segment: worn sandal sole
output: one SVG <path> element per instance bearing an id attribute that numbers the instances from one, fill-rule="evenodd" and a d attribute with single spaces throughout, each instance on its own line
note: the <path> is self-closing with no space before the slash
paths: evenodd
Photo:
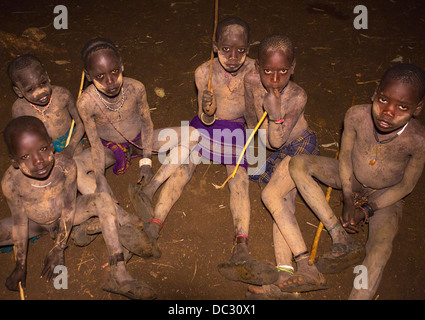
<path id="1" fill-rule="evenodd" d="M 157 296 L 153 290 L 149 286 L 139 283 L 135 280 L 131 281 L 128 283 L 120 286 L 112 276 L 110 276 L 106 284 L 102 288 L 102 290 L 112 293 L 121 295 L 127 298 L 135 300 L 153 300 L 157 298 Z"/>
<path id="2" fill-rule="evenodd" d="M 316 268 L 323 274 L 332 274 L 339 273 L 351 266 L 362 262 L 365 256 L 365 250 L 364 246 L 355 245 L 354 249 L 350 251 L 350 252 L 339 257 L 332 257 L 331 255 L 327 256 L 318 257 L 315 262 Z"/>
<path id="3" fill-rule="evenodd" d="M 278 272 L 276 268 L 269 263 L 253 260 L 242 263 L 233 263 L 229 262 L 223 263 L 218 266 L 219 271 L 222 276 L 229 280 L 242 282 L 250 284 L 259 285 L 263 285 L 275 283 L 278 279 Z"/>
<path id="4" fill-rule="evenodd" d="M 288 293 L 294 293 L 298 292 L 298 293 L 314 291 L 324 290 L 328 288 L 326 284 L 326 282 L 323 276 L 321 276 L 319 280 L 314 282 L 312 281 L 308 282 L 309 277 L 305 277 L 306 282 L 302 283 L 294 283 L 281 288 L 279 289 L 283 292 Z M 290 277 L 288 280 L 295 277 L 304 276 L 301 274 L 296 274 L 295 272 L 294 276 Z"/>
<path id="5" fill-rule="evenodd" d="M 154 216 L 153 212 L 153 208 L 151 203 L 149 199 L 141 192 L 139 186 L 132 184 L 128 184 L 128 192 L 130 200 L 132 203 L 137 215 L 141 218 L 144 226 L 147 226 Z"/>
<path id="6" fill-rule="evenodd" d="M 118 232 L 120 242 L 124 248 L 137 255 L 143 258 L 148 258 L 154 256 L 154 252 L 152 243 L 146 233 L 139 228 L 133 225 L 127 224 L 119 227 Z"/>

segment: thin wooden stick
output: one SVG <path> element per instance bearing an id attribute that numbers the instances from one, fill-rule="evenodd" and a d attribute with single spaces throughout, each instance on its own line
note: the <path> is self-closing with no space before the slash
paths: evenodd
<path id="1" fill-rule="evenodd" d="M 320 222 L 316 232 L 315 237 L 313 242 L 310 256 L 309 260 L 309 264 L 312 265 L 314 262 L 317 252 L 318 244 L 321 234 L 323 227 L 324 227 L 322 222 Z M 326 200 L 329 204 L 330 198 L 330 196 L 332 191 L 332 187 L 329 186 L 327 189 L 326 196 Z M 337 150 L 335 157 L 336 158 L 338 158 L 339 151 Z"/>
<path id="2" fill-rule="evenodd" d="M 23 290 L 21 282 L 19 280 L 18 287 L 19 285 L 20 298 L 21 300 L 25 300 L 24 290 Z M 16 251 L 15 246 L 14 244 L 13 248 L 14 256 L 16 262 Z"/>
<path id="3" fill-rule="evenodd" d="M 68 136 L 66 142 L 65 147 L 67 147 L 70 141 L 72 134 L 75 123 L 74 118 L 71 123 L 71 125 Z M 85 74 L 83 70 L 81 77 L 80 86 L 77 99 L 79 98 L 82 92 L 85 78 Z"/>
<path id="4" fill-rule="evenodd" d="M 241 162 L 245 152 L 248 146 L 255 134 L 267 115 L 267 112 L 264 112 L 263 116 L 257 124 L 247 141 L 245 145 L 241 154 L 240 155 L 235 168 L 232 174 L 226 179 L 224 183 L 220 186 L 213 184 L 216 189 L 220 189 L 224 187 L 229 180 L 234 177 L 236 173 Z"/>
<path id="5" fill-rule="evenodd" d="M 212 73 L 213 69 L 214 51 L 212 47 L 211 51 L 210 62 L 210 67 L 208 80 L 207 89 L 208 91 L 212 91 L 211 82 L 212 84 Z M 215 41 L 217 24 L 218 24 L 218 0 L 215 0 L 215 10 L 214 27 L 212 41 L 213 42 Z M 208 112 L 209 112 L 209 110 L 210 106 L 207 106 L 205 111 Z"/>
<path id="6" fill-rule="evenodd" d="M 218 23 L 218 0 L 215 0 L 215 10 L 214 27 L 212 41 L 215 41 L 217 25 Z M 214 55 L 214 51 L 212 48 L 211 52 L 210 63 L 210 67 L 208 85 L 208 91 L 212 90 L 211 89 L 212 76 L 213 64 Z"/>

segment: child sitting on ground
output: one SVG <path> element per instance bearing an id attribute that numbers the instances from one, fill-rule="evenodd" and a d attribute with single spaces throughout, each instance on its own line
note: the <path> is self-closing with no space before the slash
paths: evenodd
<path id="1" fill-rule="evenodd" d="M 61 153 L 54 154 L 53 142 L 41 120 L 27 115 L 13 119 L 4 130 L 4 137 L 11 159 L 12 164 L 5 173 L 1 183 L 2 189 L 7 201 L 13 217 L 0 220 L 0 246 L 14 244 L 16 267 L 6 281 L 6 285 L 9 290 L 18 291 L 20 282 L 25 289 L 26 281 L 28 239 L 43 233 L 49 233 L 55 241 L 55 245 L 47 254 L 42 274 L 49 280 L 53 277 L 54 269 L 56 265 L 64 265 L 64 252 L 67 246 L 67 241 L 73 225 L 78 225 L 92 216 L 98 216 L 110 258 L 111 274 L 104 290 L 136 299 L 155 299 L 155 294 L 149 286 L 133 279 L 126 269 L 117 226 L 131 224 L 128 216 L 123 216 L 117 211 L 110 195 L 103 193 L 96 193 L 84 195 L 77 197 L 77 169 L 74 161 Z"/>
<path id="2" fill-rule="evenodd" d="M 262 188 L 261 198 L 264 204 L 274 218 L 273 231 L 273 238 L 276 261 L 279 272 L 278 280 L 274 283 L 280 288 L 283 282 L 292 278 L 294 271 L 292 260 L 293 255 L 295 260 L 297 269 L 297 277 L 303 274 L 303 286 L 298 286 L 296 291 L 306 291 L 319 289 L 323 287 L 324 280 L 314 265 L 308 266 L 308 252 L 295 217 L 295 198 L 297 190 L 289 174 L 288 163 L 295 154 L 319 154 L 315 134 L 308 125 L 304 115 L 307 99 L 307 95 L 303 89 L 291 80 L 296 64 L 293 42 L 285 35 L 273 35 L 267 37 L 260 43 L 256 70 L 245 76 L 245 96 L 246 106 L 256 117 L 256 121 L 260 120 L 266 110 L 267 115 L 259 130 L 266 130 L 266 139 L 264 143 L 272 152 L 268 157 L 264 168 L 260 168 L 261 174 L 249 176 L 251 180 L 258 182 Z M 250 292 L 259 294 L 263 289 L 250 286 Z"/>
<path id="3" fill-rule="evenodd" d="M 425 88 L 425 72 L 418 67 L 408 64 L 396 64 L 385 72 L 372 98 L 372 104 L 357 105 L 350 108 L 345 115 L 339 160 L 330 158 L 302 155 L 292 158 L 290 165 L 290 173 L 304 199 L 329 232 L 333 243 L 330 252 L 317 260 L 317 267 L 324 273 L 336 273 L 351 265 L 360 262 L 366 268 L 368 282 L 360 287 L 354 286 L 348 299 L 372 299 L 379 285 L 386 264 L 391 254 L 393 240 L 397 232 L 402 215 L 402 199 L 413 190 L 423 170 L 425 159 L 425 128 L 416 117 L 420 114 L 424 104 Z M 344 205 L 340 222 L 328 204 L 320 187 L 314 178 L 333 188 L 342 189 Z M 363 262 L 358 260 L 357 249 L 347 232 L 356 232 L 356 225 L 361 222 L 369 222 L 369 234 L 366 246 L 366 255 Z"/>
<path id="4" fill-rule="evenodd" d="M 54 148 L 56 152 L 64 152 L 70 157 L 82 151 L 82 147 L 81 140 L 84 134 L 84 127 L 77 110 L 74 99 L 68 90 L 59 86 L 51 85 L 50 79 L 40 60 L 34 56 L 28 54 L 16 58 L 9 64 L 8 73 L 14 91 L 19 98 L 15 102 L 12 107 L 12 118 L 26 115 L 36 117 L 43 121 L 49 134 L 53 139 Z M 72 120 L 75 121 L 74 131 L 67 147 L 65 145 L 68 138 Z"/>

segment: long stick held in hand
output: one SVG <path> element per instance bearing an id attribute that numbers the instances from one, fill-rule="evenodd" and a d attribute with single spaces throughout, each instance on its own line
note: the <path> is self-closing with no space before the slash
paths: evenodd
<path id="1" fill-rule="evenodd" d="M 72 134 L 75 123 L 74 118 L 71 123 L 70 131 L 69 132 L 66 142 L 65 147 L 67 147 L 70 141 Z M 77 101 L 82 92 L 85 78 L 85 74 L 83 70 L 80 83 L 80 86 L 77 99 Z"/>
<path id="2" fill-rule="evenodd" d="M 228 181 L 235 176 L 241 162 L 244 154 L 249 144 L 258 130 L 267 115 L 267 112 L 265 111 L 248 139 L 238 160 L 234 170 L 232 174 L 228 176 L 224 183 L 220 186 L 213 184 L 216 189 L 220 189 L 223 188 Z M 277 98 L 280 95 L 277 89 L 272 90 L 276 96 Z"/>
<path id="3" fill-rule="evenodd" d="M 213 69 L 214 51 L 212 47 L 211 52 L 210 63 L 210 67 L 208 81 L 207 90 L 210 91 L 211 91 L 212 73 Z M 214 27 L 212 41 L 213 42 L 215 41 L 217 25 L 218 23 L 218 0 L 215 0 L 215 10 Z M 209 112 L 209 106 L 207 106 L 206 109 L 207 112 Z"/>
<path id="4" fill-rule="evenodd" d="M 309 263 L 311 266 L 314 262 L 317 252 L 318 244 L 321 234 L 323 228 L 323 224 L 324 223 L 320 222 L 314 239 L 310 256 L 309 261 Z M 329 203 L 332 187 L 328 187 L 327 190 L 326 197 L 326 201 Z M 336 158 L 338 158 L 339 151 L 337 151 L 335 157 Z"/>

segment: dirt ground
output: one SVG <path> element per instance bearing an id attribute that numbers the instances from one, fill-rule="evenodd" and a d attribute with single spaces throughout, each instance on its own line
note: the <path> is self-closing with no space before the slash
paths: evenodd
<path id="1" fill-rule="evenodd" d="M 119 46 L 125 66 L 125 75 L 142 81 L 146 87 L 155 128 L 178 126 L 182 120 L 190 120 L 196 113 L 196 91 L 194 83 L 194 69 L 209 58 L 214 16 L 214 1 L 199 0 L 176 2 L 163 0 L 149 1 L 73 1 L 15 1 L 5 0 L 0 2 L 0 64 L 1 132 L 11 118 L 11 107 L 16 98 L 6 74 L 7 65 L 14 56 L 29 52 L 35 54 L 43 61 L 53 83 L 67 88 L 77 95 L 82 68 L 80 50 L 88 39 L 99 35 L 110 38 Z M 243 1 L 220 1 L 219 18 L 237 14 L 251 25 L 251 57 L 255 58 L 259 41 L 268 34 L 285 33 L 295 42 L 297 64 L 293 80 L 306 90 L 309 98 L 306 111 L 309 122 L 318 135 L 320 145 L 339 141 L 344 113 L 353 104 L 368 103 L 379 78 L 387 68 L 397 61 L 411 62 L 424 68 L 425 35 L 425 2 L 408 0 L 346 1 L 247 0 Z M 211 183 L 220 184 L 227 178 L 224 166 L 201 164 L 167 219 L 159 239 L 163 257 L 155 260 L 133 257 L 128 264 L 129 271 L 137 278 L 146 282 L 156 290 L 159 300 L 244 300 L 248 285 L 227 280 L 219 274 L 216 266 L 230 258 L 233 241 L 233 231 L 228 188 L 216 190 Z M 29 245 L 27 285 L 25 296 L 27 300 L 117 300 L 125 298 L 100 290 L 109 275 L 108 256 L 103 239 L 100 235 L 92 244 L 83 248 L 70 244 L 66 252 L 66 265 L 68 269 L 68 290 L 58 290 L 39 277 L 45 256 L 53 244 L 49 237 L 43 237 Z M 425 220 L 420 216 L 425 205 L 425 180 L 422 176 L 414 191 L 405 199 L 404 216 L 376 297 L 380 300 L 425 299 L 425 257 L 422 251 L 425 245 Z M 272 238 L 272 218 L 260 200 L 260 188 L 250 181 L 250 196 L 252 207 L 250 231 L 250 251 L 253 258 L 274 262 Z M 343 300 L 348 297 L 355 276 L 351 268 L 339 274 L 326 276 L 330 289 L 301 295 L 306 300 Z M 109 169 L 107 177 L 121 205 L 130 211 L 134 211 L 127 194 L 127 185 L 136 181 L 137 165 L 133 164 L 126 176 L 115 176 Z M 308 246 L 312 243 L 318 221 L 298 195 L 296 215 Z M 18 300 L 20 294 L 6 290 L 4 281 L 14 268 L 13 252 L 0 254 L 0 300 Z M 354 8 L 359 3 L 368 8 L 368 29 L 356 30 L 353 26 Z M 68 8 L 68 29 L 55 30 L 53 8 L 60 4 Z M 48 36 L 39 43 L 33 43 L 19 37 L 28 27 L 39 27 Z M 10 163 L 2 138 L 0 144 L 0 172 L 4 172 Z M 340 191 L 333 190 L 330 202 L 336 213 L 341 212 Z M 319 245 L 319 254 L 326 252 L 330 244 L 329 235 L 323 231 Z M 11 215 L 2 194 L 0 200 L 0 219 Z M 322 154 L 331 157 L 335 155 L 335 146 L 321 148 Z M 165 97 L 160 97 L 153 91 L 156 87 L 165 89 Z M 355 237 L 360 241 L 366 241 L 366 228 Z M 154 158 L 154 170 L 160 163 Z"/>

